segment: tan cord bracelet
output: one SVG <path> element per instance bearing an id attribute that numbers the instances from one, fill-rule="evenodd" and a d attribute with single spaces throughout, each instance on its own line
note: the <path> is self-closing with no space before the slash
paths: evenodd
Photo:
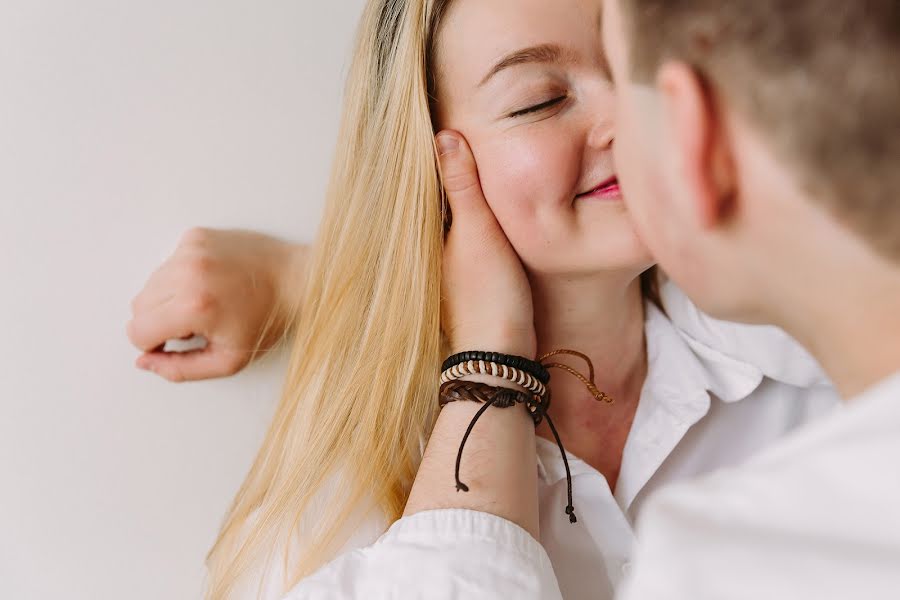
<path id="1" fill-rule="evenodd" d="M 459 380 L 470 375 L 488 375 L 501 378 L 521 386 L 527 390 L 542 397 L 546 394 L 546 387 L 534 376 L 522 370 L 492 362 L 480 360 L 476 361 L 473 360 L 461 363 L 446 370 L 442 374 L 440 380 L 441 384 Z"/>

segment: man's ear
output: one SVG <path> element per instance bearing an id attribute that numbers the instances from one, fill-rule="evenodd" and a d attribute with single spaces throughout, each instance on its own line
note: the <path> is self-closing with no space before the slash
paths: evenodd
<path id="1" fill-rule="evenodd" d="M 659 69 L 656 84 L 661 97 L 663 116 L 670 143 L 669 153 L 674 189 L 682 189 L 681 198 L 690 218 L 701 228 L 710 229 L 722 224 L 730 215 L 734 204 L 736 178 L 724 123 L 720 118 L 715 101 L 700 75 L 686 63 L 668 62 Z"/>

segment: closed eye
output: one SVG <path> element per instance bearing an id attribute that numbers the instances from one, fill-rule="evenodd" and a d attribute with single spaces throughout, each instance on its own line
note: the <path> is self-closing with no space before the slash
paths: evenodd
<path id="1" fill-rule="evenodd" d="M 534 106 L 513 112 L 508 115 L 509 118 L 515 118 L 539 112 L 552 107 L 566 100 L 569 96 L 561 96 Z"/>

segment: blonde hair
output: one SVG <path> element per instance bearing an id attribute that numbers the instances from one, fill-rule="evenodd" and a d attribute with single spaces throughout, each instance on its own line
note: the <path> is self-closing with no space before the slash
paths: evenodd
<path id="1" fill-rule="evenodd" d="M 326 562 L 347 541 L 346 528 L 368 500 L 390 520 L 400 518 L 421 457 L 422 440 L 433 424 L 437 405 L 435 384 L 441 358 L 440 297 L 443 207 L 429 107 L 429 63 L 433 36 L 448 0 L 370 0 L 363 14 L 345 95 L 345 106 L 323 223 L 311 258 L 305 296 L 298 306 L 289 370 L 279 406 L 258 455 L 234 501 L 208 559 L 209 574 L 207 599 L 229 598 L 244 577 L 261 567 L 267 572 L 281 547 L 285 590 Z M 323 513 L 306 514 L 314 498 L 327 495 Z M 338 473 L 345 486 L 333 491 L 328 483 Z M 292 552 L 292 541 L 302 537 L 299 552 Z"/>

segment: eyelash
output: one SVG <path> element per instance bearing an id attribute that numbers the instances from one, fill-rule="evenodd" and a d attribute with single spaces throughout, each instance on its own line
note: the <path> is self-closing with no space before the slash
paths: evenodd
<path id="1" fill-rule="evenodd" d="M 531 107 L 514 112 L 508 115 L 511 118 L 515 118 L 539 112 L 552 107 L 566 100 L 569 96 L 561 96 Z"/>

